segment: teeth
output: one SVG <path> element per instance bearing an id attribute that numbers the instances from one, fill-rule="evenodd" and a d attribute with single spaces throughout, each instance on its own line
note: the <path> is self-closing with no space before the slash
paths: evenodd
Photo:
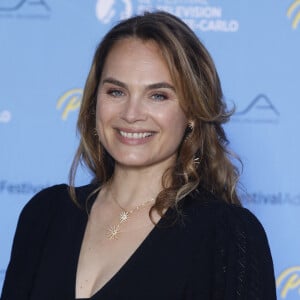
<path id="1" fill-rule="evenodd" d="M 151 132 L 137 133 L 128 132 L 120 131 L 120 134 L 124 137 L 128 138 L 139 139 L 147 137 L 152 135 L 152 133 Z"/>

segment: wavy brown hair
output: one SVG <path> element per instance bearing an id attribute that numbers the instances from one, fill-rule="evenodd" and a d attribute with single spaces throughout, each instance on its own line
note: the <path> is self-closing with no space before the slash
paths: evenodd
<path id="1" fill-rule="evenodd" d="M 175 165 L 166 170 L 162 179 L 163 189 L 159 194 L 153 207 L 160 213 L 166 208 L 177 205 L 178 201 L 188 194 L 196 192 L 199 186 L 212 193 L 217 197 L 229 203 L 240 204 L 236 190 L 239 174 L 238 170 L 232 163 L 227 139 L 222 125 L 229 120 L 231 113 L 227 109 L 223 99 L 221 86 L 215 66 L 209 53 L 190 28 L 178 18 L 166 12 L 147 12 L 142 15 L 136 16 L 120 22 L 106 34 L 96 50 L 90 71 L 85 86 L 77 126 L 80 137 L 80 142 L 70 172 L 70 190 L 72 198 L 76 200 L 74 182 L 77 168 L 79 163 L 83 163 L 91 172 L 93 176 L 93 182 L 102 185 L 108 182 L 114 173 L 114 160 L 99 142 L 95 132 L 96 122 L 95 117 L 97 90 L 106 58 L 109 52 L 117 41 L 126 38 L 135 38 L 145 41 L 151 41 L 157 44 L 168 66 L 181 106 L 189 121 L 184 138 L 178 150 L 178 155 Z"/>

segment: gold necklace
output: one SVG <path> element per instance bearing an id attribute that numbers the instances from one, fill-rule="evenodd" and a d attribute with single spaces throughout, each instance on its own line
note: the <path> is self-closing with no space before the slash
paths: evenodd
<path id="1" fill-rule="evenodd" d="M 130 215 L 144 207 L 149 203 L 154 201 L 154 198 L 150 198 L 152 199 L 146 201 L 141 204 L 134 207 L 133 209 L 129 210 L 124 209 L 115 198 L 111 192 L 111 196 L 113 200 L 121 210 L 120 214 L 119 215 L 119 220 L 118 224 L 110 226 L 108 226 L 107 231 L 107 235 L 108 239 L 113 240 L 119 239 L 118 238 L 119 236 L 121 231 L 120 230 L 121 224 L 128 221 Z"/>

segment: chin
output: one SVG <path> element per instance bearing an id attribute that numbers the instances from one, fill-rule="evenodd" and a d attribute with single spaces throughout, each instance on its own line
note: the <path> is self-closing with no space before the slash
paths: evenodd
<path id="1" fill-rule="evenodd" d="M 115 155 L 112 155 L 112 156 L 117 163 L 121 165 L 136 166 L 147 164 L 149 163 L 149 156 L 146 156 L 145 153 L 141 153 L 124 152 L 120 153 L 115 153 Z"/>
<path id="2" fill-rule="evenodd" d="M 129 168 L 139 168 L 146 167 L 152 164 L 148 163 L 147 163 L 143 161 L 133 160 L 123 160 L 125 161 L 120 160 L 116 160 L 116 163 L 121 166 Z"/>

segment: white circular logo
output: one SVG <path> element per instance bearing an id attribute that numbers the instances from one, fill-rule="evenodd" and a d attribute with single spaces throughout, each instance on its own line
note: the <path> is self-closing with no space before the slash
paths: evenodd
<path id="1" fill-rule="evenodd" d="M 123 0 L 119 1 L 111 0 L 97 0 L 96 7 L 96 15 L 99 21 L 100 21 L 105 24 L 106 24 L 112 21 L 113 19 L 120 20 L 128 18 L 132 15 L 133 11 L 132 4 L 131 0 Z"/>
<path id="2" fill-rule="evenodd" d="M 7 110 L 2 110 L 4 111 L 0 111 L 0 123 L 7 123 L 11 121 L 12 115 L 11 117 L 11 112 Z"/>

